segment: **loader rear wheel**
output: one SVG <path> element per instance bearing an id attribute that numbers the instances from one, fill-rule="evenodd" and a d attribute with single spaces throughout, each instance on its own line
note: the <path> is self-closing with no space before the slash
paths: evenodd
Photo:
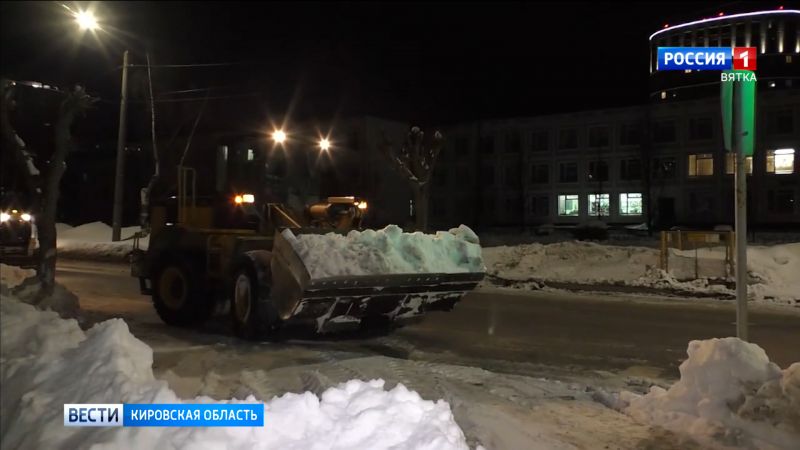
<path id="1" fill-rule="evenodd" d="M 235 334 L 242 339 L 253 340 L 261 340 L 273 336 L 280 322 L 277 312 L 272 305 L 269 299 L 269 287 L 259 283 L 255 270 L 250 265 L 243 265 L 235 274 L 233 278 L 233 290 L 230 309 L 232 315 Z"/>
<path id="2" fill-rule="evenodd" d="M 179 259 L 173 259 L 166 262 L 155 271 L 154 283 L 152 293 L 152 297 L 155 309 L 161 319 L 168 325 L 186 326 L 200 323 L 208 319 L 212 311 L 208 299 L 201 286 L 201 281 L 197 277 L 189 264 Z"/>

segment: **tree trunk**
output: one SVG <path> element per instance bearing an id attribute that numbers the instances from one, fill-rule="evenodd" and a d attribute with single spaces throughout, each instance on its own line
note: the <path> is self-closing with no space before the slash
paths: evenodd
<path id="1" fill-rule="evenodd" d="M 417 231 L 427 232 L 428 228 L 429 204 L 429 192 L 428 183 L 420 184 L 414 182 L 413 187 L 415 199 L 415 222 Z"/>
<path id="2" fill-rule="evenodd" d="M 41 284 L 41 295 L 51 295 L 55 284 L 55 272 L 57 248 L 57 240 L 55 225 L 58 199 L 60 194 L 60 182 L 65 169 L 65 160 L 70 144 L 70 129 L 76 112 L 74 103 L 67 100 L 62 105 L 55 128 L 55 150 L 51 158 L 46 176 L 42 212 L 37 219 L 37 229 L 39 233 L 39 249 L 40 255 L 37 276 Z"/>

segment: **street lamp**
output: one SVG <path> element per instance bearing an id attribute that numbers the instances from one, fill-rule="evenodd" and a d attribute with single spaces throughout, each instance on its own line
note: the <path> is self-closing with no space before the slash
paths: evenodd
<path id="1" fill-rule="evenodd" d="M 276 129 L 272 134 L 272 139 L 278 144 L 282 144 L 286 141 L 287 137 L 286 133 L 282 130 L 280 129 Z"/>
<path id="2" fill-rule="evenodd" d="M 330 149 L 331 145 L 331 144 L 328 138 L 321 138 L 319 142 L 319 146 L 322 151 L 326 151 L 326 152 Z"/>
<path id="3" fill-rule="evenodd" d="M 87 10 L 83 11 L 72 12 L 72 13 L 77 23 L 81 30 L 96 30 L 100 28 L 97 20 L 92 11 Z"/>

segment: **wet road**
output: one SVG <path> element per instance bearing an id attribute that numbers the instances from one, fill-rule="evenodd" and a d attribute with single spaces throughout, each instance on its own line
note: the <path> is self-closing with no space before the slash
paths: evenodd
<path id="1" fill-rule="evenodd" d="M 677 367 L 684 358 L 687 342 L 693 339 L 728 336 L 735 332 L 735 311 L 732 301 L 680 301 L 651 297 L 535 291 L 531 292 L 484 289 L 466 296 L 450 313 L 433 313 L 420 323 L 396 331 L 389 336 L 364 339 L 345 339 L 289 340 L 274 348 L 291 353 L 296 359 L 313 361 L 321 348 L 329 354 L 377 355 L 476 366 L 495 371 L 534 374 L 543 366 L 558 368 L 566 373 L 581 371 L 601 371 L 664 378 L 677 378 Z M 153 310 L 149 298 L 139 294 L 137 282 L 128 276 L 127 265 L 64 260 L 59 262 L 56 278 L 79 296 L 82 308 L 91 322 L 119 316 L 128 322 L 134 334 L 156 349 L 156 364 L 168 364 L 165 354 L 197 346 L 211 346 L 226 343 L 244 352 L 253 346 L 231 338 L 225 326 L 211 325 L 200 332 L 163 326 Z M 800 309 L 752 305 L 750 316 L 750 339 L 765 349 L 770 358 L 782 367 L 800 359 Z M 280 364 L 273 357 L 269 364 Z"/>

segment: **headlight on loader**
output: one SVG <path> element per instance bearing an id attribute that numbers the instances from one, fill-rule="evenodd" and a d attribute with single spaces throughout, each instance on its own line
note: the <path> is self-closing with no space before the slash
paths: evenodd
<path id="1" fill-rule="evenodd" d="M 32 217 L 30 214 L 26 213 L 22 213 L 20 216 L 22 220 L 27 222 L 31 221 Z"/>
<path id="2" fill-rule="evenodd" d="M 11 215 L 5 212 L 0 212 L 0 222 L 5 222 L 9 220 Z"/>

